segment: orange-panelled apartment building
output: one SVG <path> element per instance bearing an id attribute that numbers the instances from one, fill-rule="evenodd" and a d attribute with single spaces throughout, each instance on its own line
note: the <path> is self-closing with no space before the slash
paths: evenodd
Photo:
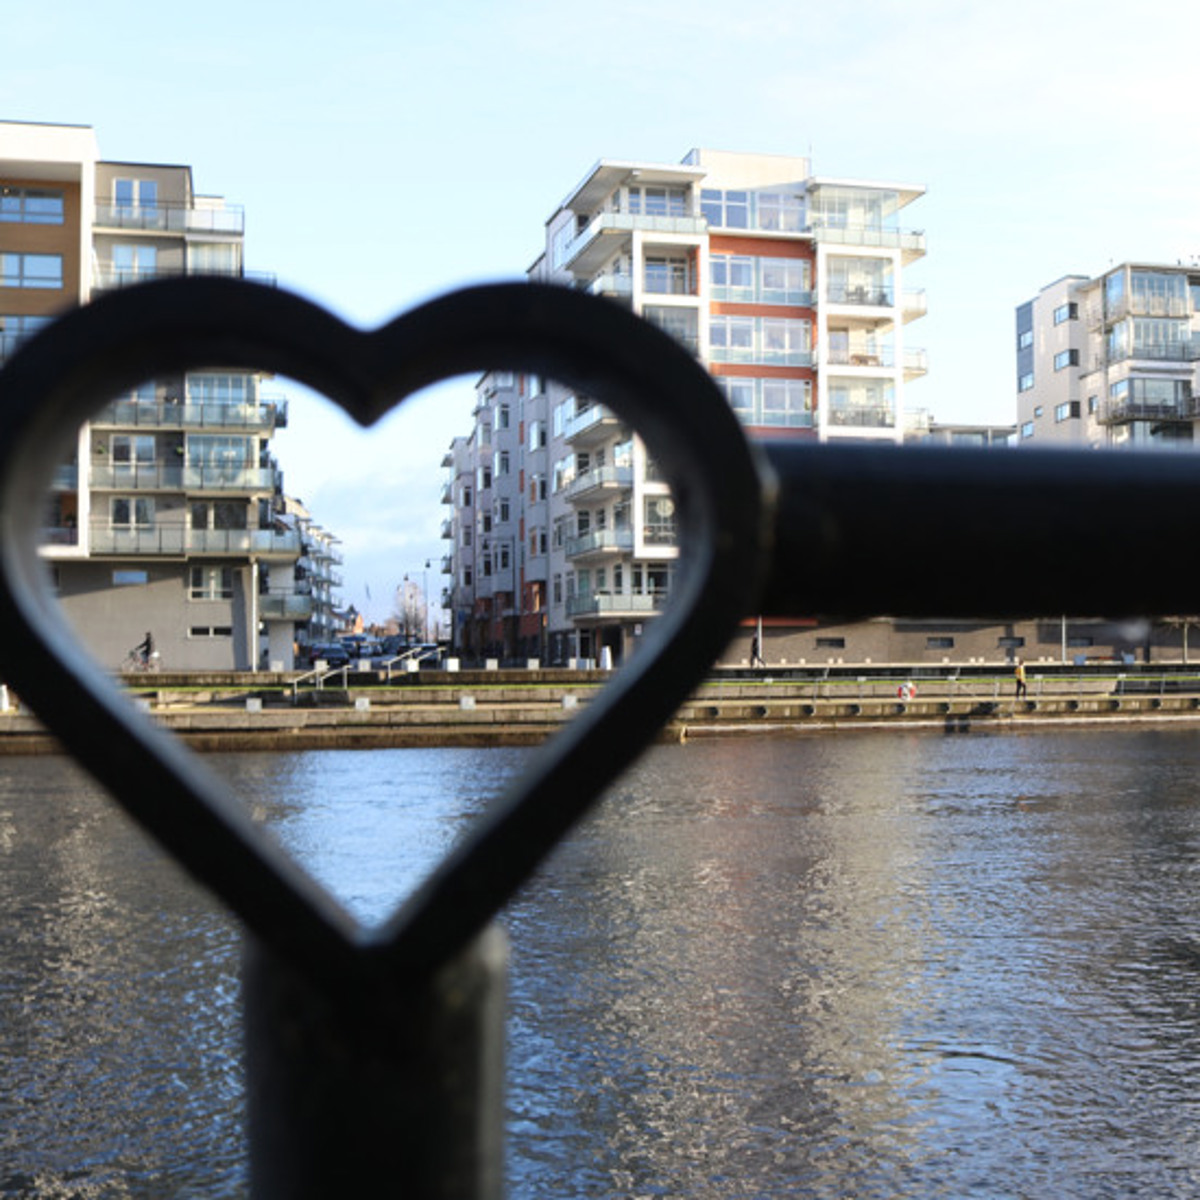
<path id="1" fill-rule="evenodd" d="M 528 276 L 606 296 L 657 324 L 690 348 L 718 380 L 745 426 L 757 438 L 904 440 L 904 385 L 925 372 L 924 354 L 906 344 L 906 325 L 925 311 L 923 292 L 906 287 L 905 272 L 924 252 L 924 236 L 901 228 L 902 211 L 924 193 L 921 186 L 815 177 L 806 158 L 694 150 L 678 165 L 600 160 L 556 208 L 545 225 L 545 243 Z M 639 438 L 603 407 L 551 380 L 492 371 L 478 382 L 473 429 L 453 442 L 444 460 L 448 475 L 442 499 L 451 509 L 441 531 L 452 546 L 442 565 L 451 578 L 444 599 L 452 614 L 455 649 L 466 656 L 511 659 L 620 661 L 632 652 L 669 593 L 677 556 L 673 502 Z"/>

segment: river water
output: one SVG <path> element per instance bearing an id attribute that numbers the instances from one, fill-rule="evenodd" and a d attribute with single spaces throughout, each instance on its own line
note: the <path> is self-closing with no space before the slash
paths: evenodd
<path id="1" fill-rule="evenodd" d="M 556 855 L 505 916 L 512 943 L 508 1105 L 508 1191 L 513 1198 L 670 1197 L 1172 1197 L 1200 1191 L 1200 731 L 1110 730 L 944 736 L 909 732 L 710 742 L 654 749 Z M 0 1196 L 127 1197 L 246 1195 L 235 929 L 64 760 L 0 758 Z M 378 750 L 210 758 L 299 858 L 365 921 L 378 920 L 524 760 L 522 750 Z"/>

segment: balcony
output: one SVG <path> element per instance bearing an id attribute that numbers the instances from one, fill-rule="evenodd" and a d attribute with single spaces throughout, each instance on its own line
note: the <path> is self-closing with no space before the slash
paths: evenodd
<path id="1" fill-rule="evenodd" d="M 577 537 L 568 539 L 565 548 L 567 557 L 574 560 L 604 559 L 625 553 L 631 553 L 633 549 L 633 529 L 606 529 L 593 531 Z"/>
<path id="2" fill-rule="evenodd" d="M 98 490 L 176 491 L 197 492 L 275 492 L 280 474 L 276 467 L 195 466 L 168 466 L 156 464 L 128 465 L 93 462 L 89 469 L 89 486 Z"/>
<path id="3" fill-rule="evenodd" d="M 704 236 L 708 224 L 703 218 L 679 216 L 652 216 L 610 212 L 603 212 L 594 217 L 588 224 L 567 246 L 560 265 L 577 275 L 593 276 L 631 236 L 634 230 L 652 232 L 691 235 L 698 238 Z"/>
<path id="4" fill-rule="evenodd" d="M 1110 348 L 1109 361 L 1114 362 L 1133 360 L 1152 362 L 1185 363 L 1200 361 L 1200 339 L 1194 335 L 1184 340 L 1168 342 L 1147 342 L 1135 343 L 1132 347 L 1116 346 Z"/>
<path id="5" fill-rule="evenodd" d="M 577 476 L 565 489 L 565 498 L 569 501 L 589 500 L 603 493 L 609 494 L 626 490 L 633 486 L 633 466 L 606 466 L 591 470 Z"/>
<path id="6" fill-rule="evenodd" d="M 876 404 L 831 404 L 828 421 L 829 427 L 856 428 L 871 428 L 892 429 L 895 423 L 895 415 L 891 406 Z"/>
<path id="7" fill-rule="evenodd" d="M 921 289 L 906 289 L 902 292 L 901 299 L 902 319 L 904 323 L 917 319 L 926 315 L 928 310 L 926 292 Z"/>
<path id="8" fill-rule="evenodd" d="M 1102 403 L 1097 414 L 1097 421 L 1104 425 L 1114 425 L 1142 421 L 1152 422 L 1156 424 L 1190 423 L 1200 418 L 1200 397 L 1191 396 L 1172 401 L 1163 401 L 1135 398 L 1107 400 Z"/>
<path id="9" fill-rule="evenodd" d="M 603 296 L 612 299 L 627 301 L 631 299 L 633 292 L 633 280 L 631 275 L 607 272 L 599 275 L 590 281 L 583 290 L 595 295 Z"/>
<path id="10" fill-rule="evenodd" d="M 244 230 L 244 213 L 240 206 L 224 204 L 209 206 L 197 206 L 180 202 L 161 202 L 151 205 L 124 205 L 101 203 L 96 205 L 94 225 L 103 229 L 130 229 L 176 233 L 217 233 L 243 235 Z"/>
<path id="11" fill-rule="evenodd" d="M 305 621 L 311 618 L 314 610 L 314 604 L 312 595 L 267 593 L 259 596 L 258 613 L 260 619 L 270 621 Z"/>
<path id="12" fill-rule="evenodd" d="M 299 555 L 301 547 L 300 536 L 297 531 L 247 530 L 195 530 L 179 525 L 132 527 L 112 527 L 93 525 L 89 531 L 88 547 L 92 554 L 190 556 L 226 556 L 294 559 Z"/>
<path id="13" fill-rule="evenodd" d="M 566 441 L 583 446 L 599 444 L 616 434 L 621 429 L 621 422 L 611 411 L 598 404 L 591 404 L 586 408 L 579 410 L 565 422 L 564 435 Z"/>
<path id="14" fill-rule="evenodd" d="M 267 432 L 287 425 L 287 400 L 282 398 L 278 400 L 236 405 L 214 403 L 127 401 L 116 401 L 107 405 L 91 419 L 92 425 L 128 428 L 201 429 L 231 429 Z"/>
<path id="15" fill-rule="evenodd" d="M 571 618 L 634 618 L 655 615 L 665 608 L 669 598 L 668 593 L 664 590 L 649 594 L 614 594 L 606 592 L 591 593 L 569 597 L 566 603 L 567 616 Z"/>
<path id="16" fill-rule="evenodd" d="M 856 306 L 883 307 L 892 307 L 894 302 L 894 290 L 890 285 L 876 284 L 848 284 L 843 282 L 831 281 L 827 287 L 826 298 L 829 303 Z"/>
<path id="17" fill-rule="evenodd" d="M 94 290 L 101 291 L 162 279 L 190 276 L 214 276 L 244 279 L 271 286 L 276 284 L 276 277 L 269 273 L 245 272 L 238 268 L 198 268 L 170 267 L 137 268 L 117 267 L 110 263 L 100 263 L 94 272 L 92 284 Z"/>
<path id="18" fill-rule="evenodd" d="M 443 539 L 454 539 L 454 523 L 452 518 L 447 518 L 441 523 L 440 530 L 440 537 Z"/>
<path id="19" fill-rule="evenodd" d="M 845 225 L 814 219 L 810 229 L 817 241 L 828 244 L 883 249 L 899 249 L 902 253 L 902 261 L 908 263 L 926 254 L 926 237 L 922 231 L 907 231 L 877 226 L 855 225 Z"/>

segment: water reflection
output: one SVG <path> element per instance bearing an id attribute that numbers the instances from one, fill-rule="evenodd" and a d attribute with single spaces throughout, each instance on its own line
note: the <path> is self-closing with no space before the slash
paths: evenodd
<path id="1" fill-rule="evenodd" d="M 548 863 L 506 916 L 514 947 L 510 1033 L 510 1194 L 515 1197 L 1056 1196 L 1188 1195 L 1200 1184 L 1192 1077 L 1200 1061 L 1200 805 L 1195 794 L 1200 734 L 1172 731 L 943 738 L 916 733 L 702 744 L 655 749 Z M 61 761 L 0 761 L 0 1195 L 245 1195 L 233 929 Z M 521 763 L 522 751 L 378 751 L 214 759 L 264 822 L 364 921 L 382 920 Z"/>

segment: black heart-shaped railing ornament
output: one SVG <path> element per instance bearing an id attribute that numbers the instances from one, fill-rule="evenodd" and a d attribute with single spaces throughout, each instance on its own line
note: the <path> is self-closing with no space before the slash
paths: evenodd
<path id="1" fill-rule="evenodd" d="M 373 332 L 358 331 L 294 294 L 237 280 L 192 277 L 116 291 L 60 318 L 16 353 L 0 375 L 0 662 L 0 675 L 59 740 L 188 871 L 219 897 L 263 944 L 318 986 L 428 975 L 448 962 L 481 931 L 588 806 L 655 736 L 697 684 L 753 603 L 768 555 L 770 476 L 715 384 L 694 358 L 668 336 L 611 302 L 559 287 L 522 283 L 466 289 L 425 304 Z M 586 711 L 531 757 L 527 770 L 386 923 L 366 930 L 257 826 L 227 788 L 173 738 L 138 711 L 80 645 L 54 600 L 37 544 L 42 506 L 56 466 L 69 457 L 80 425 L 107 400 L 157 375 L 218 366 L 286 375 L 326 396 L 367 427 L 422 388 L 450 377 L 496 369 L 527 371 L 557 380 L 611 408 L 641 434 L 674 490 L 683 556 L 668 609 L 651 625 L 638 652 Z"/>

